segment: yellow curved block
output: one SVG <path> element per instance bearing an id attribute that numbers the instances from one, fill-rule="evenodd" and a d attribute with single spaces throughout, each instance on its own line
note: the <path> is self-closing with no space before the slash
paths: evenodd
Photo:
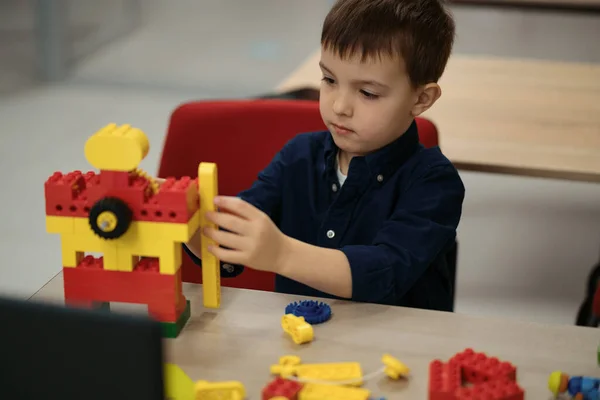
<path id="1" fill-rule="evenodd" d="M 203 381 L 197 381 L 195 387 L 195 400 L 242 400 L 246 397 L 246 393 L 244 385 L 238 381 L 211 382 Z"/>
<path id="2" fill-rule="evenodd" d="M 147 137 L 142 131 L 127 124 L 119 126 L 115 124 L 109 124 L 97 132 L 88 139 L 85 145 L 84 151 L 87 161 L 94 167 L 101 170 L 124 171 L 130 171 L 136 169 L 139 164 L 146 156 L 149 150 L 149 142 Z"/>

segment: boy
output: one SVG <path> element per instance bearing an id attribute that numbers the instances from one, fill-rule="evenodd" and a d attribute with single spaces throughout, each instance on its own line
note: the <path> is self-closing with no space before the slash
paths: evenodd
<path id="1" fill-rule="evenodd" d="M 301 134 L 289 141 L 261 173 L 252 187 L 235 197 L 219 197 L 214 201 L 220 212 L 209 213 L 207 218 L 218 226 L 219 230 L 206 229 L 205 234 L 221 245 L 210 249 L 222 262 L 276 273 L 276 291 L 307 296 L 334 297 L 359 301 L 442 310 L 452 310 L 452 285 L 444 257 L 447 250 L 454 242 L 461 213 L 465 189 L 455 168 L 437 149 L 425 149 L 420 145 L 414 118 L 430 108 L 442 94 L 437 82 L 443 72 L 453 44 L 455 25 L 440 0 L 338 0 L 324 21 L 321 42 L 321 68 L 323 76 L 320 92 L 320 112 L 329 131 Z M 194 260 L 201 266 L 199 239 L 198 234 L 185 248 Z"/>

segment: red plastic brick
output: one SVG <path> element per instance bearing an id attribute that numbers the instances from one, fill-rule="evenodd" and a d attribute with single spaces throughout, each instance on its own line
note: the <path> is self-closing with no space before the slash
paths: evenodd
<path id="1" fill-rule="evenodd" d="M 524 392 L 515 381 L 507 379 L 501 379 L 499 380 L 493 380 L 470 387 L 464 387 L 459 389 L 456 393 L 456 399 L 465 400 L 477 399 L 494 400 L 524 400 Z"/>
<path id="2" fill-rule="evenodd" d="M 299 393 L 303 386 L 301 383 L 294 381 L 284 379 L 280 377 L 277 377 L 266 386 L 262 391 L 262 400 L 268 400 L 273 398 L 279 396 L 283 397 L 289 400 L 297 400 Z"/>
<path id="3" fill-rule="evenodd" d="M 516 380 L 516 369 L 510 362 L 502 362 L 495 357 L 489 357 L 483 353 L 474 351 L 471 349 L 467 349 L 462 352 L 457 354 L 450 359 L 451 364 L 452 362 L 460 364 L 462 371 L 462 380 L 474 384 L 484 382 L 495 379 L 507 378 L 512 380 Z"/>
<path id="4" fill-rule="evenodd" d="M 103 197 L 116 197 L 128 204 L 133 213 L 133 221 L 140 221 L 186 223 L 199 208 L 198 180 L 187 177 L 179 179 L 169 178 L 160 187 L 157 193 L 153 193 L 151 185 L 147 178 L 135 172 L 103 171 L 99 174 L 88 172 L 84 174 L 80 171 L 75 171 L 67 174 L 56 172 L 45 182 L 46 215 L 56 216 L 87 217 L 93 204 Z"/>
<path id="5" fill-rule="evenodd" d="M 439 360 L 435 360 L 430 363 L 429 400 L 524 400 L 524 392 L 516 382 L 516 367 L 510 363 L 501 361 L 494 357 L 489 357 L 483 353 L 476 352 L 471 349 L 467 349 L 462 352 L 458 353 L 445 363 Z"/>
<path id="6" fill-rule="evenodd" d="M 444 363 L 439 360 L 435 360 L 430 363 L 429 380 L 429 389 L 430 399 L 441 400 L 451 400 L 455 399 L 454 394 L 462 385 L 461 372 L 459 364 L 455 363 Z"/>
<path id="7" fill-rule="evenodd" d="M 148 304 L 149 315 L 161 322 L 176 322 L 181 313 L 185 311 L 186 300 L 182 293 L 181 268 L 175 275 L 159 274 L 158 259 L 154 258 L 142 258 L 132 272 L 103 270 L 102 258 L 86 256 L 76 268 L 63 267 L 65 302 L 70 305 L 88 306 L 93 303 L 112 302 L 118 302 L 140 304 Z"/>

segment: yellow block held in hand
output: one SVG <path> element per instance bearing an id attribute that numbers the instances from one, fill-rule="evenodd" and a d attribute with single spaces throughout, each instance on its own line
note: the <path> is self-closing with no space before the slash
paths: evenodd
<path id="1" fill-rule="evenodd" d="M 217 245 L 214 241 L 206 236 L 202 232 L 201 237 L 202 282 L 203 280 L 203 294 L 204 306 L 210 308 L 216 308 L 220 307 L 221 290 L 220 279 L 220 260 L 207 250 L 209 245 Z M 203 163 L 199 165 L 198 173 L 199 183 L 198 181 L 200 202 L 200 230 L 206 227 L 217 228 L 214 224 L 209 222 L 206 218 L 207 211 L 215 211 L 214 199 L 218 193 L 217 165 L 213 163 Z"/>

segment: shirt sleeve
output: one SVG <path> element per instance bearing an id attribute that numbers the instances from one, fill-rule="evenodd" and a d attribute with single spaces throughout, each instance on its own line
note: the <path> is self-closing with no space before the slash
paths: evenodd
<path id="1" fill-rule="evenodd" d="M 288 163 L 289 148 L 292 142 L 290 141 L 285 147 L 276 154 L 266 168 L 259 173 L 257 178 L 250 188 L 239 193 L 237 196 L 261 210 L 266 214 L 278 225 L 280 212 L 282 187 L 285 167 Z M 225 264 L 221 262 L 221 277 L 235 277 L 243 272 L 245 266 L 237 265 Z M 201 266 L 202 262 L 200 258 L 195 256 L 184 243 L 183 247 L 185 251 L 196 265 Z"/>
<path id="2" fill-rule="evenodd" d="M 438 255 L 455 237 L 461 214 L 465 191 L 464 186 L 455 168 L 451 164 L 431 168 L 402 195 L 391 216 L 384 224 L 370 245 L 351 245 L 341 248 L 348 259 L 351 269 L 353 292 L 352 299 L 356 301 L 376 302 L 393 294 L 404 295 L 424 273 Z"/>

